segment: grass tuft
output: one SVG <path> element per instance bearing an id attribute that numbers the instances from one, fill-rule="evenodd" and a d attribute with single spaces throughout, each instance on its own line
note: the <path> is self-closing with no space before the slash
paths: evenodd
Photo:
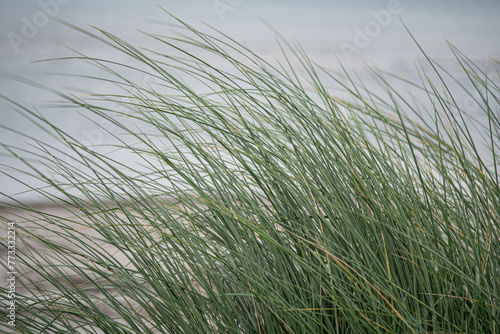
<path id="1" fill-rule="evenodd" d="M 20 333 L 500 333 L 500 277 L 499 96 L 498 80 L 477 66 L 451 44 L 450 49 L 463 72 L 459 79 L 424 54 L 425 65 L 418 67 L 420 80 L 412 81 L 373 68 L 370 73 L 377 86 L 364 84 L 346 71 L 335 74 L 314 63 L 301 48 L 280 40 L 282 60 L 270 63 L 245 46 L 216 30 L 198 31 L 184 22 L 177 21 L 178 36 L 143 33 L 158 43 L 157 50 L 142 50 L 107 32 L 95 28 L 92 32 L 73 27 L 127 57 L 127 63 L 93 57 L 75 51 L 75 56 L 52 61 L 83 61 L 102 73 L 80 78 L 87 88 L 59 92 L 32 82 L 24 81 L 59 97 L 58 107 L 79 110 L 113 142 L 106 147 L 86 145 L 37 111 L 4 97 L 11 107 L 58 139 L 60 144 L 35 140 L 30 150 L 1 144 L 12 157 L 25 163 L 24 177 L 34 177 L 46 183 L 46 187 L 32 189 L 59 209 L 50 211 L 17 202 L 1 213 L 6 222 L 16 217 L 19 270 L 16 329 Z M 478 107 L 472 114 L 461 105 L 465 96 L 475 100 Z M 88 87 L 112 86 L 110 93 L 89 91 Z M 136 77 L 148 75 L 152 83 L 142 84 Z M 0 315 L 6 320 L 6 306 L 3 300 Z M 4 168 L 15 179 L 17 171 Z M 7 249 L 7 239 L 2 238 L 2 248 Z"/>

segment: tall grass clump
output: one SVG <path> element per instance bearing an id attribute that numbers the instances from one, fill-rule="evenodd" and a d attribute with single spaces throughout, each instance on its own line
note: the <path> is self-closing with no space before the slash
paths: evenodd
<path id="1" fill-rule="evenodd" d="M 75 56 L 52 61 L 82 61 L 101 71 L 102 75 L 81 75 L 82 89 L 55 90 L 21 78 L 16 78 L 60 97 L 54 105 L 66 112 L 76 108 L 111 138 L 109 148 L 127 157 L 125 161 L 99 147 L 84 145 L 69 132 L 46 118 L 42 112 L 2 96 L 12 108 L 59 140 L 59 144 L 34 139 L 30 150 L 3 144 L 4 151 L 25 164 L 22 177 L 4 163 L 3 172 L 22 181 L 29 176 L 47 183 L 32 190 L 61 209 L 55 212 L 17 202 L 4 211 L 16 216 L 19 266 L 16 331 L 24 333 L 500 333 L 500 283 L 499 90 L 496 68 L 483 70 L 450 44 L 450 51 L 463 72 L 460 79 L 423 54 L 416 83 L 375 69 L 369 73 L 376 86 L 364 84 L 346 71 L 335 74 L 314 63 L 301 48 L 279 39 L 283 52 L 278 61 L 267 61 L 244 45 L 217 31 L 205 33 L 179 21 L 175 28 L 182 33 L 172 36 L 144 33 L 159 44 L 154 50 L 140 49 L 105 31 L 76 29 L 127 57 L 127 62 L 104 59 L 75 52 Z M 472 114 L 462 106 L 465 97 L 475 100 L 477 107 Z M 138 73 L 154 79 L 154 84 L 135 81 Z M 92 92 L 92 87 L 109 87 L 111 92 Z M 6 304 L 2 300 L 1 317 L 6 319 Z"/>

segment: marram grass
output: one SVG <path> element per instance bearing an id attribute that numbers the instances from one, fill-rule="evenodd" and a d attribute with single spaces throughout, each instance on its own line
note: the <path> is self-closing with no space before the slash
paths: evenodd
<path id="1" fill-rule="evenodd" d="M 67 148 L 38 141 L 29 151 L 3 144 L 5 150 L 25 163 L 25 173 L 46 182 L 47 187 L 32 190 L 67 210 L 66 214 L 48 213 L 21 203 L 8 205 L 17 212 L 19 272 L 16 333 L 500 333 L 500 282 L 499 91 L 496 68 L 483 71 L 451 45 L 450 51 L 463 71 L 460 81 L 423 54 L 422 60 L 431 71 L 420 70 L 420 80 L 414 83 L 374 69 L 371 74 L 379 87 L 372 91 L 347 73 L 334 74 L 315 64 L 301 49 L 283 42 L 282 62 L 269 63 L 244 46 L 218 32 L 203 33 L 179 21 L 177 37 L 145 34 L 158 42 L 158 50 L 141 50 L 104 31 L 90 32 L 75 28 L 129 57 L 126 63 L 77 54 L 72 61 L 82 60 L 102 71 L 102 76 L 81 78 L 120 88 L 121 93 L 92 93 L 87 90 L 61 92 L 37 85 L 62 98 L 59 107 L 79 109 L 99 126 L 99 118 L 114 126 L 114 132 L 101 125 L 103 131 L 115 136 L 113 148 L 134 158 L 128 162 L 118 160 L 100 148 L 82 144 L 63 129 L 46 120 L 40 112 L 3 97 L 15 110 L 59 139 Z M 461 104 L 466 96 L 476 100 L 478 108 L 471 114 Z M 155 84 L 136 83 L 134 73 L 154 77 Z M 2 298 L 1 319 L 6 319 L 6 299 Z"/>

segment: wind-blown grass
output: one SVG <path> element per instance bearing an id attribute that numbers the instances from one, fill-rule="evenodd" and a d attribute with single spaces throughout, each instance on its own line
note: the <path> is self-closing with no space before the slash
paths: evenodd
<path id="1" fill-rule="evenodd" d="M 283 42 L 283 61 L 274 65 L 220 32 L 203 33 L 179 21 L 183 35 L 175 37 L 146 34 L 171 51 L 143 51 L 106 32 L 97 30 L 96 34 L 73 27 L 130 57 L 126 65 L 81 54 L 74 57 L 101 68 L 103 75 L 86 79 L 120 86 L 120 94 L 61 92 L 42 87 L 64 99 L 63 108 L 81 108 L 93 119 L 102 118 L 115 126 L 116 149 L 129 153 L 141 166 L 118 160 L 96 148 L 85 146 L 37 112 L 5 97 L 13 108 L 60 139 L 70 150 L 38 141 L 31 152 L 3 144 L 3 148 L 26 163 L 26 173 L 45 181 L 48 187 L 33 190 L 68 210 L 73 217 L 51 214 L 19 203 L 10 207 L 25 210 L 17 219 L 20 259 L 24 270 L 17 297 L 16 329 L 20 333 L 335 333 L 499 333 L 500 281 L 499 93 L 499 84 L 450 44 L 450 48 L 468 81 L 454 91 L 449 87 L 455 78 L 423 54 L 433 72 L 420 71 L 421 82 L 410 82 L 373 69 L 372 74 L 379 86 L 372 91 L 346 73 L 334 74 L 313 63 L 301 49 Z M 475 115 L 465 112 L 459 102 L 467 95 L 480 97 Z M 144 86 L 133 81 L 133 71 L 151 76 L 157 84 Z M 126 124 L 120 115 L 134 120 L 134 127 Z M 300 68 L 292 64 L 291 56 L 300 62 Z M 196 89 L 185 82 L 197 83 Z"/>

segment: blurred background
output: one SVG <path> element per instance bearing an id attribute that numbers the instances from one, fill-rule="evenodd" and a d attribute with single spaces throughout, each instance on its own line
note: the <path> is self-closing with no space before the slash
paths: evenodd
<path id="1" fill-rule="evenodd" d="M 52 62 L 32 63 L 37 60 L 61 57 L 70 54 L 64 45 L 90 55 L 106 55 L 107 50 L 100 44 L 48 17 L 53 16 L 81 27 L 96 26 L 117 35 L 131 43 L 147 47 L 149 42 L 137 30 L 169 34 L 170 28 L 157 21 L 173 21 L 166 11 L 200 29 L 206 23 L 248 45 L 255 51 L 270 58 L 280 53 L 273 32 L 262 22 L 267 22 L 289 40 L 297 40 L 311 58 L 324 67 L 334 70 L 339 70 L 339 61 L 349 70 L 362 70 L 366 64 L 375 65 L 394 74 L 416 79 L 415 63 L 419 58 L 419 51 L 401 23 L 399 16 L 421 45 L 430 56 L 459 75 L 460 71 L 445 41 L 451 42 L 483 69 L 487 66 L 487 58 L 500 59 L 500 0 L 459 1 L 403 0 L 365 1 L 303 0 L 187 0 L 183 1 L 81 0 L 2 0 L 0 4 L 0 71 L 17 75 L 59 89 L 75 82 L 70 79 L 46 74 L 54 71 L 77 73 L 84 71 L 77 62 Z M 0 93 L 24 105 L 35 108 L 75 137 L 93 144 L 106 141 L 106 134 L 94 132 L 96 125 L 65 110 L 47 107 L 45 103 L 56 98 L 48 93 L 12 80 L 5 76 L 0 76 Z M 45 134 L 37 127 L 12 109 L 9 103 L 2 101 L 0 105 L 0 143 L 29 149 L 29 144 L 25 137 L 8 129 L 50 141 L 50 134 Z M 37 181 L 11 171 L 21 182 L 0 172 L 0 202 L 10 201 L 14 198 L 34 201 L 41 200 L 33 194 L 25 193 L 27 187 L 23 182 L 35 187 Z M 4 173 L 11 168 L 26 168 L 10 156 L 4 146 L 0 147 L 0 167 Z M 462 104 L 474 107 L 470 101 L 464 100 Z"/>

